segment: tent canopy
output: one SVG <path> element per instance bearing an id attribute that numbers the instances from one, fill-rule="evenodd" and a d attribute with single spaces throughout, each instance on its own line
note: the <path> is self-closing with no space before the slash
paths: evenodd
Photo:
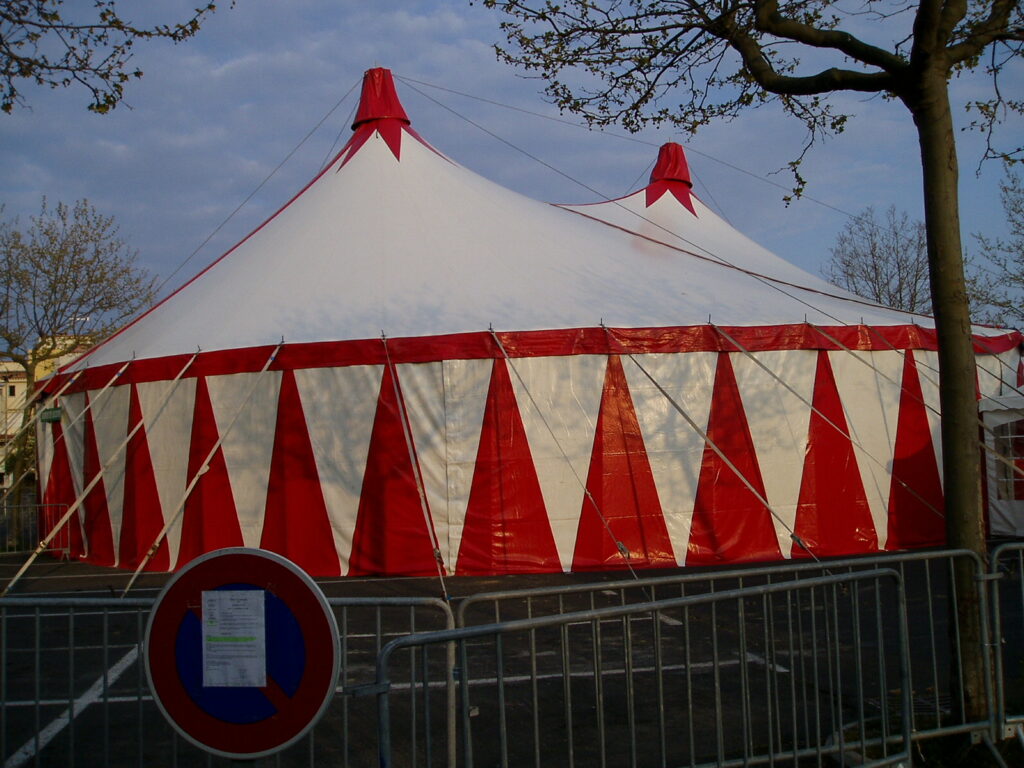
<path id="1" fill-rule="evenodd" d="M 785 262 L 736 231 L 694 196 L 682 147 L 666 144 L 647 187 L 622 199 L 580 206 L 542 204 L 497 186 L 445 157 L 415 133 L 386 69 L 368 71 L 350 141 L 317 177 L 243 241 L 147 313 L 66 368 L 48 386 L 60 395 L 62 419 L 40 434 L 40 476 L 46 508 L 68 510 L 63 530 L 72 552 L 96 563 L 166 571 L 220 546 L 258 546 L 284 554 L 314 575 L 489 574 L 682 565 L 856 553 L 941 543 L 944 539 L 935 334 L 932 321 L 865 302 Z M 1009 394 L 1020 359 L 1021 334 L 977 327 L 978 391 L 984 397 Z"/>
<path id="2" fill-rule="evenodd" d="M 732 228 L 691 194 L 657 194 L 662 189 L 689 184 L 668 177 L 688 173 L 680 146 L 666 145 L 649 187 L 622 199 L 589 206 L 552 206 L 523 197 L 466 170 L 430 147 L 412 130 L 386 69 L 368 72 L 352 139 L 312 182 L 244 240 L 158 306 L 77 362 L 71 371 L 137 358 L 148 359 L 194 351 L 235 350 L 276 344 L 283 339 L 287 345 L 402 337 L 429 337 L 478 332 L 589 328 L 664 328 L 704 325 L 772 327 L 806 322 L 818 325 L 932 329 L 932 320 L 871 305 L 778 258 Z"/>

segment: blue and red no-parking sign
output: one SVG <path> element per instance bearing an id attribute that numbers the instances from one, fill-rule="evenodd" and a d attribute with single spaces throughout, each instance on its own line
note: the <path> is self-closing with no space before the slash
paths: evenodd
<path id="1" fill-rule="evenodd" d="M 293 563 L 269 551 L 232 547 L 203 555 L 175 574 L 162 591 L 150 615 L 145 638 L 145 664 L 152 694 L 162 712 L 185 739 L 215 754 L 235 758 L 256 758 L 281 750 L 300 739 L 324 713 L 334 692 L 339 663 L 337 624 L 325 597 L 313 580 Z M 258 666 L 257 685 L 245 682 Z M 214 637 L 211 625 L 222 626 Z"/>

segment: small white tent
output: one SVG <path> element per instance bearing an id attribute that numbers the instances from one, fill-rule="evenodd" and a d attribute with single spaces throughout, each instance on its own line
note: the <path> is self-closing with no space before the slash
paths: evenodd
<path id="1" fill-rule="evenodd" d="M 281 553 L 314 574 L 488 574 L 681 565 L 862 552 L 941 543 L 943 536 L 935 336 L 931 321 L 867 304 L 763 250 L 725 223 L 694 197 L 680 147 L 667 145 L 647 188 L 621 200 L 590 206 L 549 206 L 523 197 L 481 178 L 439 153 L 413 131 L 386 69 L 368 71 L 352 138 L 326 169 L 262 226 L 174 294 L 66 369 L 49 386 L 61 393 L 62 421 L 46 431 L 40 472 L 46 502 L 75 509 L 67 525 L 75 554 L 97 563 L 168 571 L 223 545 L 260 546 Z M 980 328 L 976 333 L 981 394 L 1003 395 L 1020 360 L 1020 334 Z"/>

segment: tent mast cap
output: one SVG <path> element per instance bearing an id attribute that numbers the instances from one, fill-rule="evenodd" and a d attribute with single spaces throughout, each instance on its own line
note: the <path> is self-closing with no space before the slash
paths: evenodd
<path id="1" fill-rule="evenodd" d="M 377 67 L 367 70 L 364 75 L 359 107 L 351 129 L 355 130 L 360 125 L 374 120 L 395 119 L 407 125 L 411 123 L 397 95 L 392 74 L 389 69 Z"/>
<path id="2" fill-rule="evenodd" d="M 679 181 L 691 188 L 693 186 L 683 146 L 675 142 L 668 142 L 661 146 L 658 158 L 650 177 L 651 184 L 661 181 Z"/>

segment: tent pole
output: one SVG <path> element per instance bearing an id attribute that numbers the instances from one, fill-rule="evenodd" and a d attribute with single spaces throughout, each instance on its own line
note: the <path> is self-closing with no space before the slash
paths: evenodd
<path id="1" fill-rule="evenodd" d="M 439 543 L 430 513 L 424 486 L 408 420 L 408 415 L 400 388 L 397 369 L 391 359 L 386 335 L 382 332 L 381 338 L 385 354 L 386 364 L 392 375 L 392 383 L 402 425 L 404 437 L 416 485 L 424 521 L 433 550 L 433 554 L 444 601 L 448 604 L 450 600 L 444 576 L 445 569 Z"/>
<path id="2" fill-rule="evenodd" d="M 632 353 L 624 350 L 621 343 L 615 338 L 612 330 L 602 322 L 601 326 L 610 340 L 618 344 L 622 354 L 629 358 L 668 401 L 687 423 L 705 442 L 736 476 L 749 491 L 761 502 L 771 515 L 789 534 L 790 539 L 807 552 L 809 556 L 817 562 L 821 562 L 796 533 L 777 512 L 762 493 L 758 490 L 722 450 L 682 407 L 635 357 Z"/>
<path id="3" fill-rule="evenodd" d="M 168 518 L 144 557 L 133 573 L 120 597 L 125 597 L 142 571 L 157 551 L 170 529 L 177 521 L 182 514 L 187 501 L 199 480 L 207 470 L 211 461 L 236 423 L 238 418 L 251 398 L 262 377 L 273 363 L 283 345 L 283 340 L 275 348 L 253 381 L 245 398 L 243 399 L 224 432 L 219 437 L 188 484 L 172 515 Z"/>
<path id="4" fill-rule="evenodd" d="M 862 358 L 853 350 L 818 326 L 808 323 L 808 326 L 870 369 L 887 381 L 902 390 L 902 384 L 891 377 L 868 361 Z M 905 482 L 894 476 L 895 480 L 907 491 L 940 517 L 944 517 L 944 513 L 938 510 Z M 932 414 L 941 418 L 941 412 L 921 398 L 914 396 L 913 400 L 921 405 Z M 995 434 L 980 416 L 977 422 L 983 431 L 990 434 Z M 865 450 L 864 454 L 881 467 L 885 467 L 884 463 L 873 457 Z M 905 352 L 889 345 L 891 350 L 898 353 L 901 357 L 905 357 Z M 927 375 L 925 379 L 937 387 L 938 383 Z M 988 450 L 983 441 L 979 440 L 979 446 Z M 1024 475 L 1024 470 L 1015 467 L 1014 470 Z M 856 446 L 864 450 L 861 445 Z"/>
<path id="5" fill-rule="evenodd" d="M 985 337 L 975 337 L 975 343 L 997 360 L 1001 368 L 1004 368 L 1016 375 L 1017 370 L 1004 361 L 997 353 L 992 352 L 991 346 L 987 344 Z M 1000 377 L 1000 381 L 1002 385 L 1010 389 L 1012 394 L 1020 395 L 1024 396 L 1024 390 L 1022 390 L 1020 384 L 1011 384 Z M 1018 357 L 1022 355 L 1022 350 L 1018 349 Z"/>
<path id="6" fill-rule="evenodd" d="M 830 426 L 842 433 L 838 426 L 828 418 L 808 400 L 795 391 L 792 387 L 755 357 L 752 353 L 741 345 L 719 326 L 711 326 L 742 353 L 781 384 L 804 404 L 808 406 Z M 893 476 L 894 480 L 938 516 L 944 517 L 944 513 L 936 508 L 906 483 L 897 477 Z M 871 454 L 848 430 L 847 435 L 853 445 L 861 451 L 870 461 L 884 470 L 889 471 L 885 463 Z M 897 386 L 902 386 L 893 380 L 878 369 L 865 361 L 871 369 Z M 930 406 L 923 400 L 918 400 L 926 409 Z M 845 350 L 853 354 L 852 350 Z M 937 415 L 938 411 L 932 410 Z"/>
<path id="7" fill-rule="evenodd" d="M 102 478 L 105 471 L 128 444 L 134 436 L 144 424 L 144 420 L 140 419 L 139 423 L 131 429 L 126 437 L 109 457 L 107 461 L 97 472 L 83 491 L 45 537 L 0 594 L 3 598 L 27 570 L 42 551 L 43 552 L 59 531 L 77 511 L 88 496 Z M 195 359 L 197 355 L 193 355 L 173 381 L 176 383 Z M 173 391 L 173 387 L 159 410 L 160 414 Z"/>
<path id="8" fill-rule="evenodd" d="M 584 481 L 576 471 L 567 454 L 560 444 L 556 435 L 519 372 L 513 363 L 498 335 L 491 326 L 489 333 L 500 351 L 507 365 L 512 370 L 534 408 L 576 480 L 582 489 L 585 496 L 593 506 L 606 532 L 612 540 L 623 559 L 630 573 L 634 579 L 639 580 L 639 577 L 632 565 L 630 552 L 624 543 L 616 537 L 606 517 Z"/>
<path id="9" fill-rule="evenodd" d="M 49 402 L 54 403 L 79 377 L 85 370 L 78 372 L 65 383 L 51 398 Z M 97 399 L 105 393 L 113 383 L 133 361 L 129 360 L 115 373 L 99 392 Z M 0 505 L 4 502 L 17 485 L 31 473 L 32 469 L 30 466 L 0 498 Z M 68 428 L 74 426 L 95 403 L 91 400 L 89 405 L 68 424 Z M 36 424 L 41 414 L 37 412 L 30 424 Z M 65 432 L 63 430 L 60 439 L 64 439 Z M 6 452 L 2 458 L 6 458 Z"/>
<path id="10" fill-rule="evenodd" d="M 0 457 L 0 463 L 5 462 L 11 452 L 11 448 L 22 434 L 30 427 L 35 427 L 41 417 L 41 411 L 37 410 L 31 419 L 20 427 L 13 437 L 8 439 L 3 453 Z M 33 472 L 33 467 L 30 462 L 26 469 L 0 497 L 0 505 L 4 505 L 10 494 Z M 70 377 L 59 390 L 50 397 L 49 404 L 55 403 L 60 396 L 77 380 L 83 371 L 79 371 L 74 376 Z M 127 364 L 121 370 L 125 368 Z"/>
<path id="11" fill-rule="evenodd" d="M 23 423 L 16 433 L 7 440 L 4 451 L 0 456 L 0 463 L 5 462 L 11 451 L 11 447 L 18 439 L 29 427 L 35 427 L 41 416 L 41 411 L 37 410 L 33 415 L 32 419 Z M 50 407 L 78 378 L 82 374 L 82 370 L 68 379 L 60 389 L 50 397 L 46 407 Z M 35 393 L 32 398 L 23 407 L 24 410 L 37 396 Z M 36 392 L 40 395 L 46 393 L 41 389 Z M 8 495 L 5 493 L 4 498 Z"/>

